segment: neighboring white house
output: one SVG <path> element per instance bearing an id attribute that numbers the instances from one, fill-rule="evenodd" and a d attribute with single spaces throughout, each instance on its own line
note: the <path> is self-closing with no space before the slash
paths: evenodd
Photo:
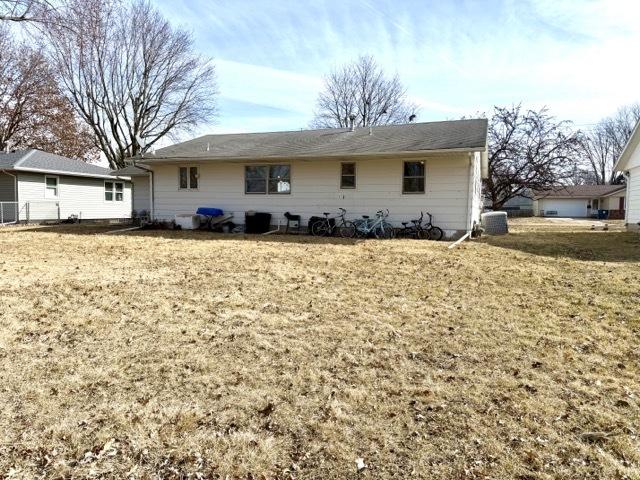
<path id="1" fill-rule="evenodd" d="M 18 221 L 29 221 L 64 220 L 75 214 L 82 220 L 92 219 L 122 219 L 131 217 L 131 184 L 128 178 L 110 176 L 110 169 L 32 149 L 20 151 L 0 153 L 0 223 L 12 223 Z"/>
<path id="2" fill-rule="evenodd" d="M 629 229 L 636 229 L 640 228 L 640 121 L 636 126 L 623 152 L 614 167 L 614 170 L 623 173 L 626 179 L 627 190 L 626 188 L 627 205 L 625 219 L 625 223 Z"/>
<path id="3" fill-rule="evenodd" d="M 579 185 L 575 186 L 560 186 L 551 190 L 535 192 L 533 206 L 535 216 L 556 217 L 575 217 L 580 218 L 597 217 L 600 211 L 604 211 L 605 218 L 612 219 L 623 219 L 625 212 L 625 197 L 626 189 L 625 185 Z"/>
<path id="4" fill-rule="evenodd" d="M 518 195 L 508 200 L 498 209 L 494 209 L 491 198 L 485 193 L 484 204 L 484 208 L 487 210 L 495 210 L 506 211 L 509 216 L 530 216 L 534 215 L 533 206 L 533 193 L 527 188 L 522 195 Z"/>
<path id="5" fill-rule="evenodd" d="M 345 208 L 349 219 L 372 214 L 381 209 L 389 209 L 391 222 L 395 224 L 417 218 L 421 211 L 433 213 L 435 223 L 453 237 L 468 231 L 479 221 L 482 207 L 481 180 L 486 173 L 487 120 L 477 119 L 349 129 L 330 129 L 264 133 L 210 135 L 161 149 L 136 160 L 137 164 L 151 171 L 151 209 L 153 218 L 172 220 L 176 214 L 194 213 L 198 207 L 216 207 L 234 215 L 234 221 L 243 225 L 246 210 L 272 213 L 272 224 L 284 221 L 283 214 L 288 211 L 302 216 L 303 224 L 312 216 Z"/>
<path id="6" fill-rule="evenodd" d="M 142 168 L 132 165 L 130 165 L 122 169 L 112 171 L 110 175 L 122 177 L 130 177 L 132 192 L 132 211 L 134 216 L 150 215 L 151 206 L 150 172 Z"/>

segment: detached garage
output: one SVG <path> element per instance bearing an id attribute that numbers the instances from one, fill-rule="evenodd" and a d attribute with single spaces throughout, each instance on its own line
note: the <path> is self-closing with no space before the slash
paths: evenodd
<path id="1" fill-rule="evenodd" d="M 535 216 L 554 217 L 570 217 L 579 218 L 598 217 L 612 219 L 624 219 L 626 185 L 579 185 L 577 186 L 565 186 L 546 191 L 539 191 L 534 193 L 534 212 Z"/>

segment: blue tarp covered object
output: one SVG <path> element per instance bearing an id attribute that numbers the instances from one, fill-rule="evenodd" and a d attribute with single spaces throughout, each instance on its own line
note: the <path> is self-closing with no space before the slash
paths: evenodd
<path id="1" fill-rule="evenodd" d="M 209 216 L 214 217 L 223 215 L 223 210 L 219 209 L 220 208 L 208 207 L 199 207 L 196 212 L 196 214 L 205 216 Z"/>

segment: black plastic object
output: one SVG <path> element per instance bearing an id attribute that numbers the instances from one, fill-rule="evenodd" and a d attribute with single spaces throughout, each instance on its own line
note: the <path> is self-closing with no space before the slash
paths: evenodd
<path id="1" fill-rule="evenodd" d="M 269 213 L 261 212 L 245 212 L 245 233 L 254 234 L 259 234 L 264 233 L 270 231 L 271 217 L 273 216 Z"/>

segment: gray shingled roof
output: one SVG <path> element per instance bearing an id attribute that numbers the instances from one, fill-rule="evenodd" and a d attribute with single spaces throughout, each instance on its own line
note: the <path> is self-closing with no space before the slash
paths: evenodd
<path id="1" fill-rule="evenodd" d="M 579 185 L 575 186 L 561 186 L 545 191 L 537 191 L 533 194 L 535 199 L 544 198 L 595 198 L 608 195 L 622 190 L 626 189 L 626 185 Z"/>
<path id="2" fill-rule="evenodd" d="M 47 172 L 64 173 L 80 176 L 106 176 L 110 175 L 110 170 L 96 165 L 41 151 L 39 150 L 32 149 L 12 152 L 4 152 L 0 153 L 0 168 L 23 171 L 35 170 Z"/>
<path id="3" fill-rule="evenodd" d="M 130 165 L 121 169 L 111 171 L 111 175 L 116 176 L 134 176 L 149 175 L 149 171 L 138 167 L 134 165 Z"/>
<path id="4" fill-rule="evenodd" d="M 23 157 L 26 151 L 19 151 L 17 152 L 0 152 L 0 169 L 2 168 L 7 169 L 11 169 L 15 163 Z"/>
<path id="5" fill-rule="evenodd" d="M 148 163 L 165 159 L 225 159 L 242 158 L 343 156 L 369 154 L 387 154 L 436 150 L 462 149 L 469 150 L 486 148 L 487 138 L 487 119 L 482 119 L 463 120 L 395 125 L 373 127 L 370 136 L 369 128 L 358 128 L 352 132 L 347 129 L 327 129 L 278 132 L 210 135 L 204 136 L 158 150 L 154 155 L 147 154 L 141 162 Z"/>

